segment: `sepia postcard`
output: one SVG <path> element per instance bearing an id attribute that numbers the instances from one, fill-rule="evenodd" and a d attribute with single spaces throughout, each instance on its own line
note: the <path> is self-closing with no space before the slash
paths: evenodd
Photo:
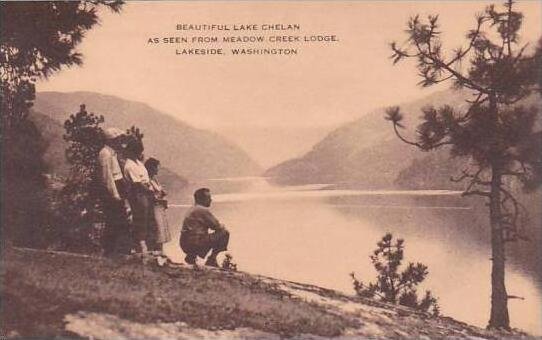
<path id="1" fill-rule="evenodd" d="M 536 338 L 542 336 L 542 2 L 531 0 L 413 1 L 139 1 L 99 0 L 91 1 L 0 1 L 2 103 L 1 236 L 1 338 L 165 339 L 347 339 Z"/>

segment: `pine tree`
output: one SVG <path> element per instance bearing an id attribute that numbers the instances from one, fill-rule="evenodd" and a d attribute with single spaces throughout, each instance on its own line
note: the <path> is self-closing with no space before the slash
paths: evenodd
<path id="1" fill-rule="evenodd" d="M 46 181 L 44 175 L 46 169 L 43 156 L 47 146 L 37 128 L 28 118 L 35 96 L 35 82 L 40 78 L 45 78 L 60 70 L 64 66 L 81 65 L 83 56 L 74 49 L 82 40 L 86 31 L 92 28 L 98 21 L 97 8 L 103 5 L 118 13 L 121 8 L 122 1 L 95 0 L 91 1 L 0 1 L 0 82 L 2 157 L 1 185 L 2 201 L 2 240 L 13 239 L 16 243 L 35 246 L 44 241 L 44 226 L 47 222 L 47 207 Z"/>
<path id="2" fill-rule="evenodd" d="M 377 277 L 376 282 L 365 284 L 361 281 L 357 279 L 354 273 L 350 274 L 353 280 L 354 289 L 359 296 L 371 298 L 376 296 L 385 302 L 402 305 L 423 311 L 431 310 L 434 316 L 439 314 L 439 309 L 436 298 L 432 295 L 430 291 L 426 291 L 424 297 L 420 300 L 417 293 L 417 285 L 423 282 L 428 274 L 428 267 L 421 263 L 408 263 L 406 269 L 401 272 L 399 272 L 404 256 L 404 239 L 398 239 L 394 243 L 392 234 L 388 233 L 377 244 L 377 248 L 370 257 L 372 263 L 377 273 Z"/>
<path id="3" fill-rule="evenodd" d="M 82 64 L 82 55 L 74 49 L 81 42 L 86 32 L 98 23 L 97 10 L 99 6 L 105 6 L 115 12 L 119 12 L 124 2 L 120 1 L 95 0 L 97 1 L 9 1 L 0 3 L 0 21 L 2 22 L 0 40 L 0 59 L 2 86 L 2 103 L 5 99 L 8 107 L 3 107 L 2 114 L 2 127 L 7 128 L 27 117 L 35 95 L 35 83 L 38 78 L 48 77 L 62 68 Z"/>
<path id="4" fill-rule="evenodd" d="M 78 112 L 70 115 L 69 119 L 65 121 L 64 126 L 66 132 L 63 139 L 69 143 L 66 152 L 66 158 L 71 167 L 69 176 L 63 189 L 62 193 L 67 203 L 89 222 L 96 221 L 100 212 L 98 200 L 99 196 L 99 176 L 98 153 L 104 145 L 103 131 L 101 126 L 104 122 L 104 116 L 87 112 L 85 105 L 83 104 Z"/>
<path id="5" fill-rule="evenodd" d="M 533 130 L 540 113 L 539 107 L 524 107 L 518 103 L 540 87 L 540 48 L 535 55 L 527 55 L 528 44 L 519 47 L 519 36 L 523 15 L 514 10 L 513 1 L 507 0 L 502 11 L 491 5 L 476 17 L 476 27 L 468 32 L 466 46 L 458 48 L 448 55 L 443 51 L 437 16 L 429 16 L 426 21 L 417 16 L 410 18 L 406 32 L 408 37 L 404 48 L 395 43 L 391 44 L 393 63 L 407 59 L 415 59 L 421 80 L 419 84 L 426 87 L 448 81 L 453 82 L 454 87 L 469 90 L 473 97 L 467 101 L 468 109 L 462 110 L 448 106 L 423 108 L 421 124 L 417 128 L 416 140 L 408 140 L 401 133 L 403 114 L 398 107 L 388 108 L 386 119 L 392 122 L 395 133 L 402 141 L 426 151 L 448 146 L 452 157 L 467 157 L 471 165 L 452 181 L 466 181 L 466 186 L 462 196 L 480 196 L 487 200 L 489 208 L 489 221 L 491 230 L 492 264 L 491 283 L 492 287 L 491 310 L 488 328 L 510 329 L 510 325 L 507 302 L 510 297 L 505 289 L 505 243 L 525 238 L 522 228 L 525 212 L 518 201 L 512 188 L 514 182 L 519 182 L 526 191 L 540 187 L 542 170 L 540 147 L 542 140 L 542 132 Z"/>

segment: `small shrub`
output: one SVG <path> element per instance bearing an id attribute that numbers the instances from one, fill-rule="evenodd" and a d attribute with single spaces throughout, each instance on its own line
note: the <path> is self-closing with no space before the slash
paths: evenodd
<path id="1" fill-rule="evenodd" d="M 224 260 L 222 261 L 221 268 L 228 271 L 237 271 L 237 263 L 236 265 L 233 261 L 233 256 L 226 252 Z"/>
<path id="2" fill-rule="evenodd" d="M 437 300 L 430 291 L 426 291 L 424 297 L 419 299 L 417 292 L 417 285 L 424 281 L 428 273 L 428 267 L 421 263 L 408 263 L 406 269 L 399 273 L 399 271 L 404 255 L 404 240 L 398 239 L 394 243 L 392 234 L 388 233 L 377 243 L 377 248 L 370 257 L 372 263 L 378 273 L 376 281 L 366 284 L 356 278 L 355 274 L 351 273 L 354 289 L 358 296 L 371 298 L 376 297 L 386 302 L 403 305 L 409 307 L 422 311 L 431 313 L 436 316 L 439 315 L 440 311 Z"/>

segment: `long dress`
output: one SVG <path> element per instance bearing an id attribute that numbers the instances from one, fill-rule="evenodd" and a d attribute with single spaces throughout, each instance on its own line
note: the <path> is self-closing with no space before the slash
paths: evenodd
<path id="1" fill-rule="evenodd" d="M 151 237 L 155 243 L 162 244 L 171 241 L 171 234 L 170 234 L 166 211 L 167 207 L 167 200 L 165 200 L 165 192 L 160 184 L 156 178 L 151 178 L 150 181 L 151 187 L 154 193 L 154 222 L 151 228 Z"/>
<path id="2" fill-rule="evenodd" d="M 129 200 L 132 211 L 133 221 L 132 220 L 134 240 L 137 242 L 146 241 L 153 222 L 153 201 L 149 194 L 149 190 L 145 188 L 150 187 L 150 179 L 147 171 L 143 163 L 138 160 L 127 159 L 124 168 L 124 174 L 129 184 Z"/>

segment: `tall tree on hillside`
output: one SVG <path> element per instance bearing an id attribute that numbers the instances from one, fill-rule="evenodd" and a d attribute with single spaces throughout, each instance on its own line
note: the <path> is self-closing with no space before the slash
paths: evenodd
<path id="1" fill-rule="evenodd" d="M 58 237 L 64 240 L 65 246 L 70 246 L 75 243 L 75 247 L 86 246 L 85 242 L 94 222 L 100 220 L 101 210 L 99 204 L 99 177 L 98 154 L 104 143 L 102 126 L 105 117 L 87 112 L 85 105 L 81 105 L 79 111 L 73 114 L 65 121 L 64 126 L 66 132 L 63 137 L 69 143 L 66 152 L 66 158 L 70 166 L 70 172 L 65 185 L 60 194 L 60 201 L 64 208 L 62 214 L 56 221 L 57 227 L 61 233 Z"/>
<path id="2" fill-rule="evenodd" d="M 426 21 L 417 16 L 409 19 L 407 31 L 408 39 L 404 45 L 391 44 L 393 63 L 407 59 L 415 59 L 421 80 L 419 84 L 426 87 L 448 81 L 453 82 L 453 87 L 469 89 L 473 95 L 464 111 L 448 106 L 423 108 L 421 122 L 416 131 L 416 140 L 410 140 L 401 134 L 403 115 L 398 107 L 388 108 L 386 119 L 391 120 L 395 132 L 402 141 L 426 151 L 448 146 L 452 156 L 470 157 L 470 165 L 453 181 L 466 181 L 466 188 L 462 196 L 480 196 L 487 200 L 489 208 L 489 220 L 491 228 L 492 264 L 491 283 L 492 287 L 491 310 L 488 328 L 509 329 L 508 296 L 505 285 L 505 243 L 524 238 L 522 223 L 525 213 L 515 197 L 514 183 L 519 182 L 525 190 L 531 190 L 541 185 L 541 156 L 540 149 L 542 132 L 533 130 L 541 108 L 520 106 L 518 102 L 526 97 L 539 86 L 540 50 L 534 55 L 526 55 L 528 45 L 519 46 L 519 33 L 524 15 L 514 10 L 513 1 L 507 0 L 502 11 L 491 5 L 476 17 L 476 27 L 468 32 L 466 45 L 448 54 L 443 51 L 437 16 L 429 16 Z"/>
<path id="3" fill-rule="evenodd" d="M 0 81 L 2 156 L 1 186 L 2 196 L 2 224 L 3 240 L 11 236 L 13 231 L 28 235 L 39 235 L 41 231 L 33 230 L 23 231 L 29 228 L 37 228 L 43 221 L 44 201 L 35 202 L 45 188 L 43 153 L 46 148 L 39 131 L 33 123 L 27 119 L 35 97 L 35 82 L 40 78 L 47 77 L 58 71 L 64 66 L 81 65 L 83 56 L 74 49 L 82 40 L 86 31 L 92 28 L 98 21 L 97 8 L 103 5 L 118 13 L 123 1 L 94 0 L 96 1 L 6 1 L 0 2 Z"/>
<path id="4" fill-rule="evenodd" d="M 109 1 L 103 0 L 93 1 L 26 1 L 4 2 L 0 3 L 1 36 L 0 57 L 3 104 L 5 99 L 11 99 L 6 102 L 7 107 L 2 112 L 2 126 L 6 129 L 26 117 L 35 95 L 35 83 L 38 78 L 47 77 L 58 71 L 64 66 L 82 65 L 82 55 L 74 49 L 82 40 L 86 32 L 99 22 L 97 12 L 99 6 L 105 6 L 115 12 L 119 12 L 123 3 L 119 0 Z"/>

